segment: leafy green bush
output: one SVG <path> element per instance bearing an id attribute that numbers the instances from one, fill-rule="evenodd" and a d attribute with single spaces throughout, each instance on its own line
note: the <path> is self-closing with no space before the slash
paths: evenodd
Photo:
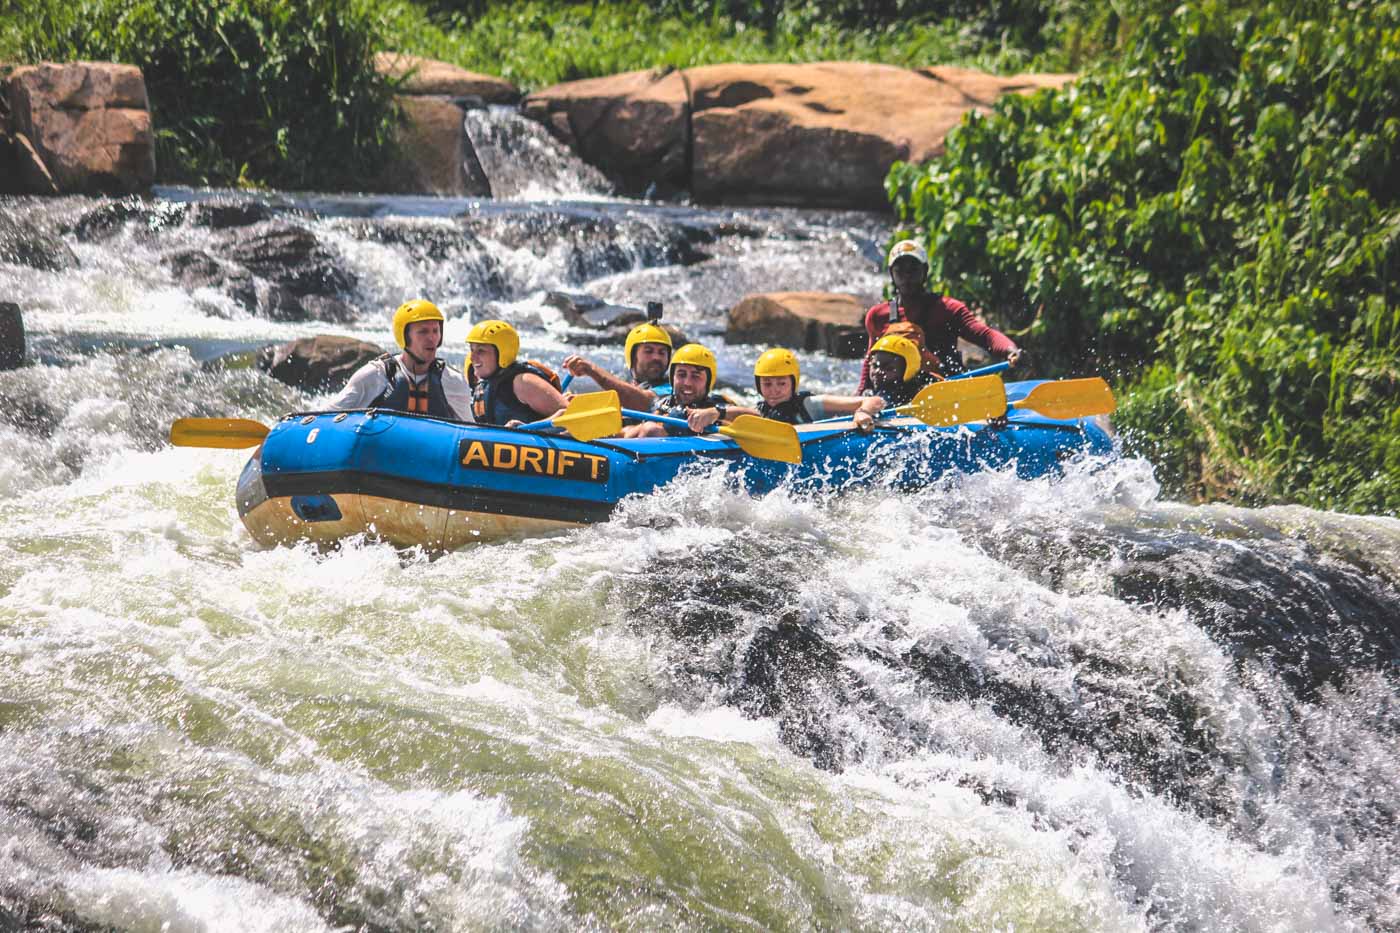
<path id="1" fill-rule="evenodd" d="M 1106 60 L 1066 90 L 1004 100 L 988 118 L 972 116 L 950 137 L 945 160 L 925 166 L 897 165 L 888 179 L 891 198 L 904 223 L 921 228 L 934 256 L 933 277 L 951 292 L 972 299 L 1006 321 L 1053 374 L 1099 368 L 1116 377 L 1125 403 L 1119 419 L 1142 449 L 1163 455 L 1166 477 L 1177 492 L 1260 501 L 1292 500 L 1362 511 L 1400 511 L 1400 122 L 1400 2 L 1277 2 L 1242 10 L 1211 0 L 1190 0 L 1178 9 L 1147 12 L 1120 56 Z"/>
<path id="2" fill-rule="evenodd" d="M 0 21 L 0 53 L 22 62 L 83 59 L 121 61 L 142 67 L 158 132 L 157 163 L 162 181 L 204 184 L 254 183 L 285 188 L 356 188 L 379 169 L 393 137 L 392 89 L 374 73 L 373 55 L 383 47 L 384 17 L 364 0 L 125 0 L 8 0 L 12 12 Z"/>
<path id="3" fill-rule="evenodd" d="M 404 3 L 387 6 L 393 49 L 447 61 L 468 69 L 499 75 L 527 90 L 569 80 L 665 66 L 681 68 L 724 62 L 798 62 L 828 60 L 866 60 L 899 65 L 958 64 L 993 71 L 1021 70 L 1031 65 L 1031 54 L 1014 44 L 967 32 L 958 20 L 866 24 L 857 28 L 800 13 L 782 12 L 771 32 L 717 10 L 694 12 L 659 9 L 660 5 L 618 2 L 562 3 L 552 0 L 526 0 L 507 4 L 437 4 L 430 8 Z"/>

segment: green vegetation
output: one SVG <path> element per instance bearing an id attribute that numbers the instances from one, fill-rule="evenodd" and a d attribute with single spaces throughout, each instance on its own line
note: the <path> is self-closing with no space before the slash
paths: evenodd
<path id="1" fill-rule="evenodd" d="M 467 69 L 500 75 L 527 90 L 571 80 L 663 66 L 682 68 L 724 62 L 798 62 L 828 60 L 860 60 L 902 65 L 959 64 L 994 72 L 1022 71 L 1033 62 L 1035 48 L 1010 42 L 1008 32 L 986 33 L 968 29 L 965 20 L 927 15 L 908 20 L 846 22 L 812 4 L 790 10 L 766 4 L 761 11 L 738 10 L 737 17 L 716 4 L 639 3 L 562 4 L 545 0 L 526 1 L 451 11 L 401 3 L 389 8 L 394 49 L 454 63 Z"/>
<path id="2" fill-rule="evenodd" d="M 1118 420 L 1132 447 L 1151 458 L 1173 493 L 1248 502 L 1291 501 L 1364 512 L 1400 511 L 1400 14 L 1399 2 L 1274 2 L 1235 6 L 1210 0 L 1190 0 L 1181 7 L 1148 11 L 1120 54 L 1107 57 L 1066 91 L 1004 100 L 988 118 L 970 117 L 950 139 L 945 160 L 925 166 L 897 165 L 888 179 L 892 199 L 905 225 L 925 231 L 941 286 L 1009 320 L 1052 373 L 1104 370 L 1116 376 L 1123 405 Z"/>
<path id="3" fill-rule="evenodd" d="M 104 60 L 138 64 L 143 70 L 157 132 L 157 159 L 162 181 L 201 184 L 257 184 L 288 188 L 355 188 L 379 168 L 393 134 L 392 88 L 375 74 L 372 61 L 386 31 L 383 13 L 359 0 L 130 0 L 8 0 L 0 24 L 0 58 L 18 62 Z"/>
<path id="4" fill-rule="evenodd" d="M 374 71 L 373 54 L 384 49 L 417 54 L 504 77 L 527 91 L 561 81 L 666 65 L 680 67 L 732 61 L 872 60 L 896 64 L 960 64 L 992 71 L 1015 71 L 1043 61 L 1046 67 L 1063 67 L 1083 44 L 1057 22 L 1075 22 L 1076 0 L 1023 0 L 1006 4 L 984 0 L 814 0 L 802 3 L 728 2 L 723 0 L 571 3 L 549 0 L 513 2 L 370 0 L 0 0 L 0 61 L 113 60 L 142 66 L 158 131 L 157 163 L 161 182 L 354 190 L 376 175 L 390 151 L 394 121 L 391 87 Z"/>

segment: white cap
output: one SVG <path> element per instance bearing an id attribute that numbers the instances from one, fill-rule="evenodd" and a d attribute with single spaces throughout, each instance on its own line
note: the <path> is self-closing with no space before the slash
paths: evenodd
<path id="1" fill-rule="evenodd" d="M 896 260 L 907 257 L 915 259 L 927 268 L 929 261 L 927 251 L 916 240 L 906 239 L 895 244 L 889 252 L 887 268 L 892 268 Z"/>

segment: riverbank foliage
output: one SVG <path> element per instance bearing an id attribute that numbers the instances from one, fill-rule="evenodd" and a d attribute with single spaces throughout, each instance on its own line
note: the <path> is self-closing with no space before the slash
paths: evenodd
<path id="1" fill-rule="evenodd" d="M 282 188 L 356 188 L 377 171 L 393 138 L 392 86 L 375 73 L 373 60 L 387 28 L 383 12 L 363 0 L 217 0 L 6 0 L 0 23 L 0 57 L 15 62 L 89 60 L 133 63 L 142 67 L 157 133 L 157 163 L 161 181 L 220 185 L 251 183 Z"/>
<path id="2" fill-rule="evenodd" d="M 979 0 L 950 3 L 907 3 L 903 18 L 875 2 L 861 14 L 856 3 L 774 3 L 678 2 L 570 4 L 540 0 L 504 4 L 441 1 L 435 4 L 393 6 L 391 30 L 396 49 L 501 76 L 527 91 L 565 81 L 665 66 L 680 68 L 727 62 L 871 61 L 903 66 L 956 64 L 997 73 L 1069 67 L 1070 58 L 1083 52 L 1082 36 L 1110 28 L 1106 24 L 1057 11 L 1067 4 L 1025 3 L 1023 15 L 1014 19 L 998 13 L 1004 6 Z"/>
<path id="3" fill-rule="evenodd" d="M 907 65 L 960 64 L 996 72 L 1023 70 L 1036 60 L 1067 61 L 1082 48 L 1081 34 L 1106 27 L 1081 12 L 1088 0 L 1025 0 L 1011 5 L 991 0 L 817 0 L 768 3 L 728 0 L 569 3 L 558 0 L 295 0 L 0 0 L 0 62 L 107 60 L 138 64 L 144 72 L 157 132 L 157 166 L 161 183 L 264 186 L 287 189 L 359 189 L 378 174 L 393 142 L 393 85 L 375 72 L 375 51 L 405 51 L 506 78 L 526 91 L 557 82 L 662 66 L 683 67 L 733 61 L 865 60 Z"/>
<path id="4" fill-rule="evenodd" d="M 950 137 L 945 159 L 925 166 L 896 165 L 888 184 L 901 221 L 929 241 L 937 283 L 1009 321 L 1053 375 L 1097 369 L 1113 376 L 1123 404 L 1117 419 L 1133 447 L 1154 461 L 1172 493 L 1253 503 L 1289 501 L 1362 512 L 1400 512 L 1400 11 L 1397 2 L 1283 2 L 1248 5 L 1192 0 L 1147 13 L 1120 55 L 1104 60 L 1065 91 L 1005 99 L 988 118 L 971 117 Z"/>

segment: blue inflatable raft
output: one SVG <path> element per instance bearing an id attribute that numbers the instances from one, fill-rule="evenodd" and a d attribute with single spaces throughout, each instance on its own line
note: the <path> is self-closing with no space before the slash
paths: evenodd
<path id="1" fill-rule="evenodd" d="M 753 459 L 722 435 L 580 442 L 566 436 L 454 422 L 396 412 L 374 411 L 291 414 L 275 425 L 243 470 L 236 493 L 240 515 L 254 538 L 264 545 L 309 541 L 327 544 L 362 533 L 405 547 L 444 551 L 481 541 L 561 529 L 606 520 L 624 496 L 653 492 L 691 466 L 723 463 L 749 491 L 759 495 L 782 483 L 819 488 L 882 485 L 917 488 L 953 471 L 970 472 L 1014 464 L 1019 476 L 1030 478 L 1054 472 L 1071 456 L 1112 456 L 1115 446 L 1106 419 L 1052 420 L 1022 409 L 1010 411 L 1006 425 L 932 428 L 913 418 L 888 419 L 868 435 L 854 430 L 850 421 L 798 426 L 804 456 L 800 465 Z M 1008 400 L 1022 399 L 1038 382 L 1007 383 Z"/>

